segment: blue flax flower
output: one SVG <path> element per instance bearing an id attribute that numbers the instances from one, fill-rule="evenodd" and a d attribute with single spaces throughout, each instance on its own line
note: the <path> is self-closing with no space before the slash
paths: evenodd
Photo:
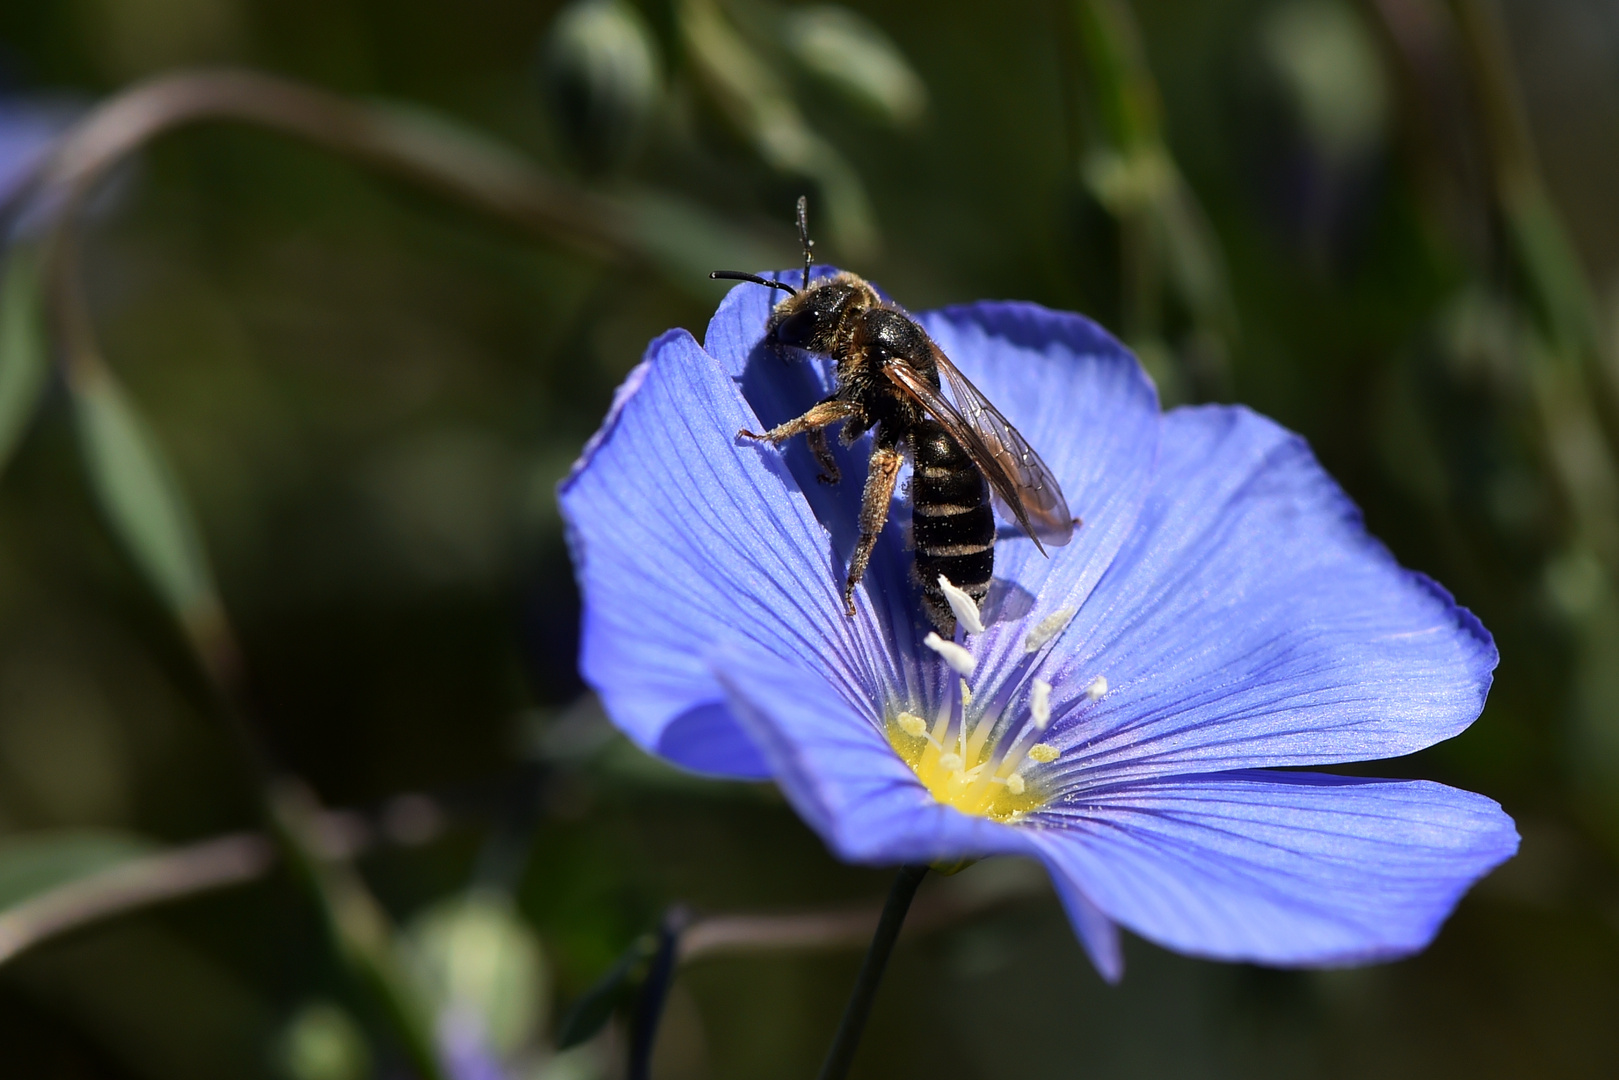
<path id="1" fill-rule="evenodd" d="M 895 864 L 1014 854 L 1041 860 L 1096 967 L 1111 981 L 1123 972 L 1118 926 L 1188 955 L 1280 965 L 1340 965 L 1390 958 L 1424 948 L 1467 887 L 1517 850 L 1513 821 L 1489 798 L 1426 781 L 1367 779 L 1271 769 L 1404 756 L 1463 731 L 1481 711 L 1498 656 L 1487 630 L 1433 581 L 1398 566 L 1300 438 L 1240 406 L 1159 410 L 1154 388 L 1131 355 L 1089 320 L 1023 303 L 980 303 L 919 316 L 928 333 L 1044 456 L 1083 523 L 1070 544 L 1043 557 L 1027 539 L 1002 539 L 982 632 L 929 646 L 903 534 L 908 511 L 896 507 L 848 618 L 839 597 L 855 535 L 863 443 L 842 451 L 843 485 L 817 484 L 818 467 L 800 438 L 780 449 L 736 438 L 794 416 L 830 391 L 827 363 L 778 354 L 761 343 L 774 293 L 748 284 L 729 293 L 700 344 L 680 329 L 655 339 L 560 492 L 585 604 L 581 669 L 614 720 L 639 746 L 701 773 L 773 780 L 838 857 L 862 863 Z"/>

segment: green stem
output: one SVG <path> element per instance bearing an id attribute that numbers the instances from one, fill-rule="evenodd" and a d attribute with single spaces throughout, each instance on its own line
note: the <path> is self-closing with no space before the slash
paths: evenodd
<path id="1" fill-rule="evenodd" d="M 819 1080 L 843 1080 L 848 1074 L 885 969 L 916 891 L 928 869 L 927 865 L 909 865 L 901 868 L 893 883 L 867 954 L 819 1076 Z"/>
<path id="2" fill-rule="evenodd" d="M 658 944 L 636 1005 L 631 1031 L 631 1043 L 627 1073 L 629 1080 L 649 1080 L 656 1034 L 677 967 L 681 934 L 690 921 L 690 913 L 682 906 L 677 905 L 665 915 L 658 932 Z"/>

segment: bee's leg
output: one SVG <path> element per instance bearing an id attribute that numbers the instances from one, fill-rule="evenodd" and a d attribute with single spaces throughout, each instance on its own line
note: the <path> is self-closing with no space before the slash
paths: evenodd
<path id="1" fill-rule="evenodd" d="M 897 449 L 879 447 L 873 451 L 869 463 L 869 471 L 863 494 L 859 523 L 860 535 L 851 558 L 844 591 L 845 612 L 852 617 L 856 613 L 852 595 L 867 569 L 871 553 L 886 521 L 902 462 L 902 456 Z"/>
<path id="2" fill-rule="evenodd" d="M 857 410 L 854 403 L 834 398 L 827 398 L 813 406 L 799 417 L 785 422 L 763 433 L 757 433 L 744 429 L 738 431 L 738 436 L 778 444 L 798 434 L 817 431 L 829 425 L 852 415 Z"/>
<path id="3" fill-rule="evenodd" d="M 807 441 L 810 449 L 822 470 L 818 477 L 819 482 L 836 485 L 840 479 L 840 469 L 830 449 L 824 428 L 817 428 L 808 432 Z"/>

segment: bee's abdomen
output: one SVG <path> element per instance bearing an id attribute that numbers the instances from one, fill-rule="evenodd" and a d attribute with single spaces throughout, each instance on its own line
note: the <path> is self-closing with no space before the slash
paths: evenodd
<path id="1" fill-rule="evenodd" d="M 911 487 L 915 561 L 922 588 L 924 606 L 932 622 L 943 632 L 953 632 L 955 621 L 937 581 L 941 574 L 978 601 L 988 592 L 993 570 L 994 520 L 983 475 L 970 458 L 939 424 L 927 419 L 913 429 L 914 470 Z"/>

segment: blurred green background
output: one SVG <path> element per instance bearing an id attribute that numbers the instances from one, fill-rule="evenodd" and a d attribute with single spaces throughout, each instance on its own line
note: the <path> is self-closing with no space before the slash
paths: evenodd
<path id="1" fill-rule="evenodd" d="M 1435 778 L 1497 797 L 1521 825 L 1523 852 L 1470 894 L 1429 952 L 1399 964 L 1342 972 L 1283 972 L 1186 960 L 1132 939 L 1122 987 L 1101 984 L 1039 877 L 987 864 L 924 886 L 923 901 L 977 896 L 968 915 L 924 925 L 900 947 L 856 1066 L 856 1076 L 1193 1077 L 1593 1077 L 1619 1071 L 1619 212 L 1619 9 L 1601 0 L 1076 0 L 1048 3 L 881 0 L 848 8 L 748 0 L 447 4 L 413 0 L 13 0 L 0 8 L 0 196 L 16 124 L 81 115 L 140 80 L 201 64 L 274 72 L 393 118 L 427 166 L 374 170 L 340 138 L 325 147 L 228 119 L 168 133 L 123 158 L 80 209 L 79 280 L 112 382 L 17 374 L 18 332 L 62 286 L 25 278 L 50 224 L 36 212 L 13 228 L 0 361 L 0 504 L 0 907 L 169 848 L 261 827 L 260 797 L 193 644 L 219 643 L 211 582 L 237 635 L 250 710 L 275 763 L 344 815 L 323 819 L 398 933 L 379 945 L 449 1043 L 459 1007 L 512 1077 L 608 1077 L 623 1069 L 626 1009 L 579 1050 L 552 1054 L 566 1009 L 675 902 L 701 913 L 787 911 L 876 901 L 888 873 L 838 866 L 769 788 L 694 781 L 643 758 L 610 733 L 573 672 L 578 611 L 552 491 L 650 337 L 673 325 L 700 332 L 720 293 L 706 269 L 792 264 L 791 202 L 808 191 L 821 259 L 861 271 L 911 308 L 1010 296 L 1089 313 L 1137 348 L 1169 401 L 1243 401 L 1303 433 L 1402 562 L 1438 578 L 1495 633 L 1503 659 L 1483 718 L 1455 741 L 1366 772 Z M 15 1076 L 323 1080 L 410 1075 L 409 1053 L 365 979 L 331 945 L 306 881 L 272 867 L 248 883 L 77 927 L 0 965 L 0 1056 Z M 678 974 L 653 1061 L 658 1078 L 813 1076 L 860 959 L 850 947 L 696 958 Z M 167 486 L 97 464 L 125 436 L 158 449 L 189 506 L 164 533 Z M 506 175 L 540 211 L 456 197 Z M 585 206 L 588 237 L 557 225 Z M 212 571 L 183 540 L 193 519 Z"/>

